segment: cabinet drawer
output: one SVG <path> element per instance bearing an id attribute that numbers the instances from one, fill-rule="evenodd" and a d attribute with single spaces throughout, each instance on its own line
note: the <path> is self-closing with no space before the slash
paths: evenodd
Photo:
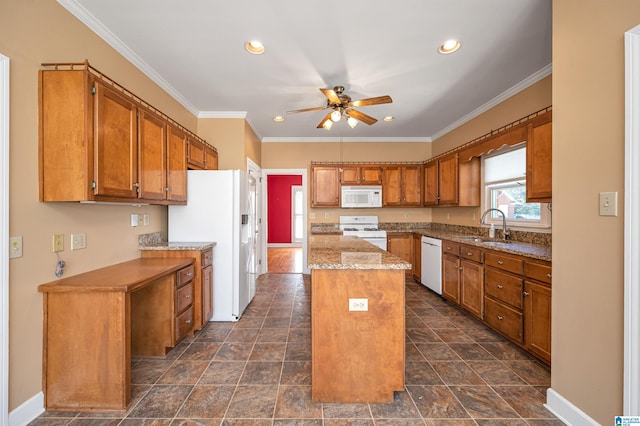
<path id="1" fill-rule="evenodd" d="M 522 309 L 522 297 L 523 279 L 491 268 L 485 268 L 485 293 L 499 300 L 509 304 L 519 309 Z"/>
<path id="2" fill-rule="evenodd" d="M 506 336 L 516 342 L 521 343 L 523 342 L 523 314 L 514 309 L 509 307 L 506 305 L 493 300 L 491 298 L 485 297 L 485 315 L 484 319 L 486 323 Z"/>
<path id="3" fill-rule="evenodd" d="M 478 248 L 464 245 L 460 246 L 460 257 L 480 263 L 482 263 L 482 250 Z"/>
<path id="4" fill-rule="evenodd" d="M 201 267 L 204 268 L 210 265 L 212 265 L 212 259 L 213 257 L 212 248 L 201 253 Z"/>
<path id="5" fill-rule="evenodd" d="M 181 287 L 192 280 L 194 276 L 194 269 L 193 265 L 190 266 L 182 269 L 177 272 L 177 279 L 176 286 L 177 288 Z"/>
<path id="6" fill-rule="evenodd" d="M 190 305 L 192 304 L 193 296 L 193 283 L 189 283 L 181 287 L 176 291 L 176 314 L 181 312 Z"/>
<path id="7" fill-rule="evenodd" d="M 527 277 L 543 282 L 547 283 L 551 283 L 552 275 L 552 271 L 551 264 L 545 263 L 541 263 L 526 261 L 524 264 L 524 273 Z"/>
<path id="8" fill-rule="evenodd" d="M 446 240 L 442 240 L 442 246 L 443 254 L 446 253 L 458 256 L 460 252 L 460 245 Z"/>
<path id="9" fill-rule="evenodd" d="M 486 251 L 484 257 L 484 261 L 486 265 L 490 266 L 510 272 L 521 275 L 523 274 L 523 261 L 520 257 L 511 256 L 501 253 L 493 251 Z"/>
<path id="10" fill-rule="evenodd" d="M 183 339 L 186 335 L 190 333 L 193 327 L 193 307 L 191 307 L 176 317 L 176 343 Z"/>

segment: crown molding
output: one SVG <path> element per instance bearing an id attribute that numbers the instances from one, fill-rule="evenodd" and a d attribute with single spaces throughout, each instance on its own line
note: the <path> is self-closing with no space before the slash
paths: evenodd
<path id="1" fill-rule="evenodd" d="M 197 114 L 198 118 L 238 118 L 246 119 L 247 115 L 247 111 L 202 111 Z"/>
<path id="2" fill-rule="evenodd" d="M 124 43 L 92 15 L 89 11 L 74 0 L 57 0 L 58 3 L 83 23 L 114 49 L 129 61 L 149 78 L 158 85 L 195 116 L 199 116 L 199 110 L 192 104 L 160 75 L 137 55 Z"/>
<path id="3" fill-rule="evenodd" d="M 431 140 L 436 140 L 480 115 L 534 84 L 546 77 L 552 74 L 552 64 L 550 64 L 522 81 L 503 92 L 499 95 L 469 113 L 431 136 Z"/>
<path id="4" fill-rule="evenodd" d="M 393 142 L 398 143 L 402 142 L 419 143 L 425 143 L 432 142 L 431 138 L 427 137 L 405 137 L 407 138 L 399 137 L 302 137 L 298 138 L 294 137 L 266 137 L 261 139 L 263 143 L 274 143 L 281 142 L 285 143 L 308 142 L 342 142 L 357 143 L 361 142 L 366 143 L 376 143 L 380 142 L 383 143 Z"/>

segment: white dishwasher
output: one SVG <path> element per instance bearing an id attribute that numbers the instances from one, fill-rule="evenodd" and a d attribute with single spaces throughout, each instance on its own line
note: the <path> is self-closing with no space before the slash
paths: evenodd
<path id="1" fill-rule="evenodd" d="M 441 296 L 442 293 L 442 240 L 424 236 L 422 236 L 421 259 L 421 283 Z"/>

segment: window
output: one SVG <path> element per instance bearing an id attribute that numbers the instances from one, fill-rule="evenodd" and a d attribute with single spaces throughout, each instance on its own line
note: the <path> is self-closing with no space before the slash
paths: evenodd
<path id="1" fill-rule="evenodd" d="M 504 213 L 509 226 L 524 227 L 550 228 L 551 222 L 550 205 L 546 203 L 526 203 L 526 147 L 524 143 L 516 146 L 501 149 L 483 157 L 483 183 L 484 187 L 483 200 L 483 211 L 492 208 L 497 209 Z M 502 215 L 496 211 L 492 211 L 486 216 L 485 223 L 494 223 L 502 226 Z"/>
<path id="2" fill-rule="evenodd" d="M 292 189 L 292 236 L 291 243 L 298 243 L 302 242 L 304 237 L 303 232 L 304 232 L 303 227 L 304 224 L 303 219 L 304 208 L 303 201 L 304 203 L 303 195 L 302 186 L 295 185 L 291 187 Z"/>

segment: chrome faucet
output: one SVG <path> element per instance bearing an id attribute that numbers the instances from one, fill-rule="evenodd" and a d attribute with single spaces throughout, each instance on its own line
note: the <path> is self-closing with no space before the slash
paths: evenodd
<path id="1" fill-rule="evenodd" d="M 485 225 L 485 219 L 488 214 L 492 211 L 494 211 L 498 212 L 502 215 L 503 229 L 503 239 L 505 240 L 510 239 L 510 231 L 506 226 L 506 217 L 503 211 L 499 209 L 495 208 L 490 208 L 483 212 L 483 213 L 481 217 L 480 223 Z"/>

